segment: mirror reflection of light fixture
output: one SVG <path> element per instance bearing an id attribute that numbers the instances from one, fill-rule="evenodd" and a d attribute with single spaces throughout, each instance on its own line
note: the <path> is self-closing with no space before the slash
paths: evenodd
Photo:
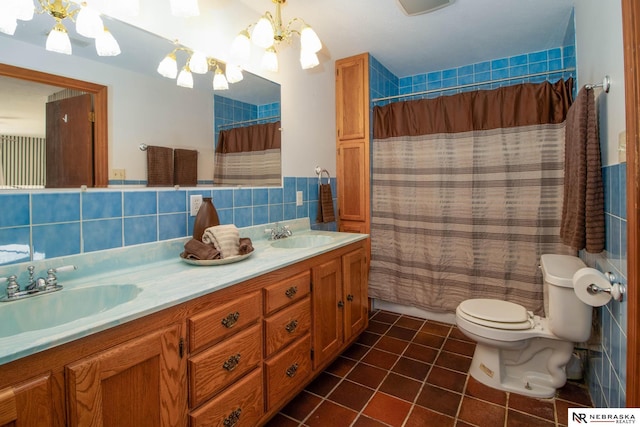
<path id="1" fill-rule="evenodd" d="M 292 18 L 285 27 L 282 22 L 281 7 L 287 0 L 272 0 L 276 5 L 275 17 L 268 11 L 255 23 L 251 24 L 237 35 L 231 46 L 231 53 L 238 63 L 243 64 L 249 60 L 251 42 L 266 50 L 262 60 L 262 66 L 267 69 L 273 71 L 278 68 L 275 46 L 283 41 L 291 43 L 294 34 L 298 34 L 300 38 L 301 54 L 301 65 L 303 69 L 313 68 L 319 64 L 317 54 L 322 48 L 322 43 L 313 29 L 302 18 Z M 300 23 L 300 30 L 293 28 L 296 23 Z M 248 32 L 253 27 L 251 34 Z"/>
<path id="2" fill-rule="evenodd" d="M 105 29 L 99 12 L 87 6 L 85 2 L 78 6 L 69 0 L 37 0 L 40 9 L 35 8 L 32 0 L 8 0 L 8 7 L 4 8 L 0 20 L 0 32 L 14 36 L 18 20 L 28 21 L 32 19 L 34 13 L 48 14 L 56 21 L 46 40 L 46 49 L 50 51 L 67 54 L 73 53 L 67 29 L 63 22 L 66 18 L 76 23 L 76 31 L 84 37 L 96 39 L 96 50 L 99 56 L 112 56 L 120 53 L 120 49 L 114 37 Z"/>
<path id="3" fill-rule="evenodd" d="M 193 78 L 192 73 L 205 74 L 209 71 L 214 71 L 213 86 L 215 90 L 225 90 L 229 89 L 228 84 L 237 82 L 243 79 L 241 67 L 234 65 L 227 64 L 226 69 L 227 76 L 222 70 L 219 62 L 211 58 L 206 57 L 202 52 L 194 51 L 181 45 L 175 40 L 176 47 L 162 59 L 157 68 L 157 72 L 164 77 L 175 79 L 177 75 L 177 85 L 184 87 L 193 88 Z M 185 65 L 178 75 L 177 52 L 185 52 L 188 56 Z"/>

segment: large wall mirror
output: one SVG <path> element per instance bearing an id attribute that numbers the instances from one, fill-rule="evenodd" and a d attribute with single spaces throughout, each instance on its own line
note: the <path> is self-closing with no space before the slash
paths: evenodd
<path id="1" fill-rule="evenodd" d="M 105 17 L 105 23 L 121 45 L 122 54 L 114 57 L 100 57 L 96 55 L 94 46 L 68 28 L 72 42 L 73 54 L 67 55 L 49 52 L 44 49 L 47 34 L 52 24 L 51 16 L 36 15 L 33 21 L 20 22 L 14 36 L 0 34 L 0 91 L 3 101 L 0 105 L 0 135 L 19 133 L 23 140 L 43 139 L 46 132 L 45 105 L 53 94 L 70 89 L 90 95 L 94 113 L 93 145 L 89 151 L 92 157 L 91 165 L 93 181 L 81 185 L 104 187 L 109 183 L 134 185 L 146 183 L 146 154 L 139 149 L 141 144 L 198 150 L 198 185 L 212 183 L 213 177 L 215 140 L 217 133 L 214 117 L 225 117 L 225 129 L 231 128 L 234 115 L 233 111 L 219 111 L 227 105 L 249 104 L 258 107 L 280 105 L 280 85 L 245 71 L 243 81 L 231 84 L 228 91 L 212 91 L 213 72 L 194 76 L 194 89 L 178 87 L 175 80 L 162 77 L 156 71 L 159 61 L 175 47 L 173 42 L 122 22 Z M 79 150 L 75 148 L 70 151 L 71 162 L 86 164 Z M 39 99 L 39 104 L 29 116 L 27 98 Z M 44 188 L 79 187 L 73 179 L 69 185 L 44 184 Z M 214 113 L 214 95 L 230 101 L 217 104 Z M 187 59 L 178 53 L 178 62 L 181 67 Z M 4 185 L 2 189 L 27 187 Z M 60 168 L 67 171 L 72 168 L 65 165 Z M 34 124 L 37 116 L 40 124 Z M 57 159 L 58 164 L 63 165 L 62 160 Z"/>

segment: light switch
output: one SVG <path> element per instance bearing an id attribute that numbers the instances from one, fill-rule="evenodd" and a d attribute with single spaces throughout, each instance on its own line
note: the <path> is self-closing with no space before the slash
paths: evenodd
<path id="1" fill-rule="evenodd" d="M 296 206 L 302 206 L 303 204 L 303 192 L 301 191 L 297 191 L 296 194 Z"/>
<path id="2" fill-rule="evenodd" d="M 618 148 L 618 155 L 619 159 L 618 159 L 620 163 L 626 162 L 626 130 L 619 133 Z"/>

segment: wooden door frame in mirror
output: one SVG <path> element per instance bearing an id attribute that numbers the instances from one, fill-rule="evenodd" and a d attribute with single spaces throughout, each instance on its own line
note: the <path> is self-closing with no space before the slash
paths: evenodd
<path id="1" fill-rule="evenodd" d="M 640 293 L 638 289 L 640 282 L 640 238 L 638 234 L 640 209 L 640 59 L 640 4 L 635 0 L 622 0 L 622 19 L 625 72 L 625 96 L 627 159 L 627 234 L 628 238 L 627 249 L 627 342 L 626 407 L 640 407 L 640 302 Z"/>
<path id="2" fill-rule="evenodd" d="M 90 93 L 94 95 L 94 112 L 95 116 L 94 127 L 94 187 L 108 187 L 108 115 L 107 106 L 108 92 L 106 86 L 51 74 L 0 63 L 0 75 L 40 83 L 68 88 Z"/>

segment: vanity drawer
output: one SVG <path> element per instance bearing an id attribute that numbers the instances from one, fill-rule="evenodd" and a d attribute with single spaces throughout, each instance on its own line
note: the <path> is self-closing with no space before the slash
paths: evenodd
<path id="1" fill-rule="evenodd" d="M 265 363 L 265 374 L 267 402 L 267 410 L 269 410 L 283 398 L 288 395 L 308 378 L 312 370 L 310 352 L 311 345 L 310 334 L 305 335 L 285 351 L 277 355 Z"/>
<path id="2" fill-rule="evenodd" d="M 310 301 L 310 297 L 308 296 L 302 300 L 287 308 L 264 320 L 265 346 L 265 352 L 266 358 L 308 332 L 311 324 Z"/>
<path id="3" fill-rule="evenodd" d="M 261 305 L 260 292 L 256 291 L 222 306 L 207 310 L 191 317 L 188 319 L 189 335 L 189 346 L 191 353 L 209 344 L 216 342 L 229 335 L 256 321 L 260 316 Z"/>
<path id="4" fill-rule="evenodd" d="M 207 403 L 190 414 L 190 427 L 219 426 L 251 427 L 255 426 L 263 414 L 262 369 L 257 369 L 218 396 Z"/>
<path id="5" fill-rule="evenodd" d="M 308 270 L 290 278 L 264 288 L 264 298 L 265 314 L 269 314 L 293 302 L 301 299 L 308 295 L 310 291 L 311 276 Z"/>
<path id="6" fill-rule="evenodd" d="M 188 363 L 190 387 L 190 406 L 194 408 L 251 370 L 258 366 L 262 359 L 261 354 L 262 348 L 260 323 L 249 328 L 189 359 Z"/>

